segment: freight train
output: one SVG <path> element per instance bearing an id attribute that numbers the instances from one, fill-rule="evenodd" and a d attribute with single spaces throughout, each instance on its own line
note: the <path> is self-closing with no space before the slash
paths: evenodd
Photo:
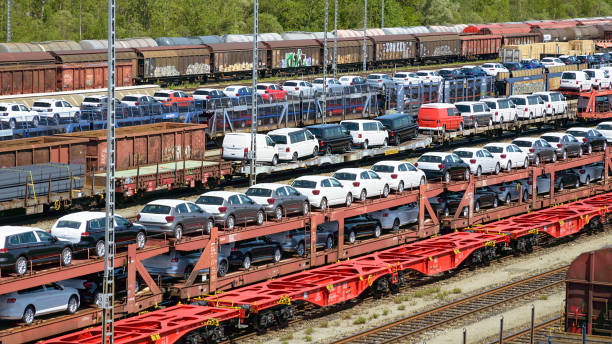
<path id="1" fill-rule="evenodd" d="M 366 60 L 368 67 L 389 67 L 445 61 L 461 61 L 496 57 L 503 45 L 527 44 L 545 41 L 565 41 L 577 39 L 601 40 L 612 35 L 612 19 L 601 18 L 597 19 L 546 22 L 493 24 L 468 26 L 464 25 L 377 29 L 367 29 L 366 34 Z M 211 79 L 250 77 L 252 69 L 252 38 L 248 35 L 227 35 L 223 37 L 216 36 L 139 38 L 119 40 L 117 46 L 117 86 L 151 83 L 205 82 Z M 0 43 L 0 95 L 36 93 L 102 88 L 106 83 L 106 41 L 84 40 L 79 43 L 72 41 L 63 41 L 28 43 Z M 304 74 L 320 72 L 324 62 L 323 33 L 305 33 L 267 33 L 260 36 L 258 69 L 261 76 L 281 74 Z M 339 30 L 337 42 L 337 68 L 341 71 L 361 69 L 363 61 L 363 30 Z M 329 37 L 328 66 L 333 62 L 333 39 Z"/>

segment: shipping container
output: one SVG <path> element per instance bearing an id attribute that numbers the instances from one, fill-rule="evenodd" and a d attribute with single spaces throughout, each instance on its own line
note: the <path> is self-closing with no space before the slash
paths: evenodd
<path id="1" fill-rule="evenodd" d="M 460 35 L 461 43 L 461 56 L 466 59 L 478 57 L 491 57 L 497 55 L 501 46 L 502 36 L 496 35 Z"/>
<path id="2" fill-rule="evenodd" d="M 7 95 L 37 93 L 45 93 L 57 91 L 57 67 L 55 58 L 50 54 L 46 52 L 27 52 L 25 53 L 0 53 L 0 95 Z"/>
<path id="3" fill-rule="evenodd" d="M 186 160 L 204 160 L 206 143 L 206 124 L 192 124 L 167 122 L 153 124 L 116 128 L 116 161 L 115 166 L 118 171 L 144 165 Z M 104 172 L 106 167 L 107 138 L 106 130 L 97 130 L 95 131 L 78 132 L 67 134 L 59 134 L 54 137 L 69 138 L 87 138 L 87 171 Z"/>
<path id="4" fill-rule="evenodd" d="M 135 49 L 138 55 L 138 76 L 142 82 L 152 82 L 158 80 L 182 79 L 203 80 L 211 70 L 211 57 L 210 48 L 202 45 L 190 45 L 188 46 L 182 46 L 139 48 Z"/>
<path id="5" fill-rule="evenodd" d="M 43 137 L 26 138 L 3 141 L 0 145 L 0 168 L 6 168 L 29 165 L 49 163 L 60 163 L 84 165 L 86 161 L 86 157 L 88 140 L 83 138 L 77 137 L 42 136 Z"/>
<path id="6" fill-rule="evenodd" d="M 308 40 L 293 40 L 267 41 L 262 43 L 267 47 L 267 66 L 274 70 L 282 70 L 292 68 L 306 68 L 315 69 L 323 65 L 320 60 L 321 56 L 321 46 L 318 41 L 312 39 Z M 328 41 L 328 50 L 330 46 Z"/>
<path id="7" fill-rule="evenodd" d="M 418 57 L 424 60 L 449 60 L 456 59 L 460 53 L 460 36 L 455 33 L 431 33 L 427 34 L 414 34 L 419 44 L 418 49 Z"/>
<path id="8" fill-rule="evenodd" d="M 340 65 L 359 64 L 363 62 L 363 37 L 340 38 L 336 39 L 338 44 L 337 49 L 337 63 Z M 371 39 L 367 38 L 366 40 L 367 58 L 367 62 L 369 63 L 373 61 L 373 45 Z M 328 41 L 328 61 L 333 61 L 333 40 Z M 324 42 L 321 38 L 316 40 L 323 46 Z"/>
<path id="9" fill-rule="evenodd" d="M 417 45 L 415 35 L 383 35 L 371 37 L 373 38 L 376 60 L 377 64 L 383 64 L 391 62 L 397 62 L 410 63 L 415 60 L 417 52 Z"/>

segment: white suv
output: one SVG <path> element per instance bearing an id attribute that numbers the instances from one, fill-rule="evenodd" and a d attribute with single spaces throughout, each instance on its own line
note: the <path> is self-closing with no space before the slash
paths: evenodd
<path id="1" fill-rule="evenodd" d="M 547 115 L 564 114 L 567 110 L 567 103 L 564 96 L 559 92 L 553 92 L 547 91 L 549 92 L 537 92 L 532 94 L 539 96 L 544 102 L 545 109 L 544 110 Z"/>
<path id="2" fill-rule="evenodd" d="M 388 133 L 382 124 L 382 123 L 376 120 L 347 120 L 340 123 L 342 125 L 347 129 L 352 137 L 352 141 L 353 145 L 361 146 L 363 149 L 367 149 L 371 146 L 387 146 L 388 142 Z"/>
<path id="3" fill-rule="evenodd" d="M 420 79 L 424 82 L 440 82 L 444 79 L 440 76 L 438 72 L 429 70 L 420 70 L 416 72 L 416 73 Z"/>
<path id="4" fill-rule="evenodd" d="M 606 122 L 602 122 L 597 125 L 595 129 L 601 133 L 605 138 L 607 142 L 608 143 L 612 143 L 612 121 L 608 121 Z"/>
<path id="5" fill-rule="evenodd" d="M 516 105 L 517 115 L 518 119 L 533 119 L 539 117 L 543 117 L 545 108 L 543 99 L 536 95 L 515 95 L 508 98 Z"/>
<path id="6" fill-rule="evenodd" d="M 288 160 L 297 161 L 298 158 L 314 156 L 318 156 L 318 141 L 315 136 L 306 129 L 298 128 L 282 128 L 268 132 L 268 136 L 275 142 L 279 160 Z"/>
<path id="7" fill-rule="evenodd" d="M 483 148 L 493 155 L 497 159 L 498 159 L 502 167 L 508 171 L 509 171 L 513 168 L 529 168 L 529 159 L 528 154 L 522 151 L 517 145 L 510 143 L 487 143 Z"/>
<path id="8" fill-rule="evenodd" d="M 0 122 L 7 123 L 10 129 L 14 129 L 17 127 L 17 123 L 28 124 L 34 127 L 38 127 L 41 116 L 48 117 L 52 116 L 46 116 L 36 111 L 29 110 L 25 105 L 13 103 L 0 103 Z"/>
<path id="9" fill-rule="evenodd" d="M 353 198 L 351 191 L 351 187 L 344 185 L 335 178 L 331 177 L 317 175 L 315 176 L 303 176 L 296 179 L 292 182 L 291 186 L 307 197 L 311 206 L 326 210 L 329 206 L 336 205 L 344 205 L 348 207 L 352 204 Z"/>
<path id="10" fill-rule="evenodd" d="M 487 150 L 482 148 L 459 148 L 453 151 L 453 153 L 470 166 L 470 172 L 476 176 L 479 176 L 483 173 L 492 173 L 499 174 L 501 167 L 500 161 Z"/>
<path id="11" fill-rule="evenodd" d="M 497 123 L 512 122 L 516 120 L 517 116 L 516 105 L 512 103 L 510 99 L 504 98 L 487 98 L 482 100 L 489 108 L 494 122 Z"/>
<path id="12" fill-rule="evenodd" d="M 546 68 L 550 67 L 565 66 L 565 63 L 561 60 L 558 58 L 550 57 L 546 57 L 541 60 L 541 64 L 545 66 Z"/>
<path id="13" fill-rule="evenodd" d="M 566 89 L 579 91 L 590 90 L 592 89 L 592 81 L 588 74 L 582 71 L 567 71 L 562 73 L 561 78 L 560 85 L 559 89 Z"/>
<path id="14" fill-rule="evenodd" d="M 507 73 L 509 72 L 507 68 L 505 68 L 502 64 L 498 63 L 485 63 L 481 66 L 487 75 L 496 77 L 498 73 Z"/>
<path id="15" fill-rule="evenodd" d="M 583 71 L 590 77 L 592 86 L 594 88 L 600 89 L 605 88 L 610 88 L 611 84 L 610 74 L 609 74 L 608 70 L 602 69 L 584 69 Z"/>
<path id="16" fill-rule="evenodd" d="M 302 80 L 291 80 L 283 82 L 282 89 L 288 92 L 288 94 L 295 96 L 306 97 L 312 97 L 315 93 L 315 89 L 313 85 L 309 82 Z"/>
<path id="17" fill-rule="evenodd" d="M 397 84 L 414 85 L 418 85 L 422 83 L 423 81 L 416 73 L 412 72 L 398 72 L 393 75 L 393 81 Z"/>
<path id="18" fill-rule="evenodd" d="M 61 118 L 65 118 L 70 119 L 75 122 L 80 122 L 80 110 L 77 106 L 72 106 L 70 103 L 63 99 L 39 99 L 34 101 L 33 105 L 32 110 L 37 112 L 46 113 L 46 117 L 51 116 L 53 117 L 55 121 L 59 124 Z"/>
<path id="19" fill-rule="evenodd" d="M 354 198 L 364 202 L 367 197 L 379 197 L 377 196 L 387 197 L 390 189 L 387 181 L 379 176 L 376 172 L 361 168 L 344 168 L 335 172 L 333 176 L 347 187 L 349 187 Z"/>
<path id="20" fill-rule="evenodd" d="M 426 183 L 426 177 L 424 172 L 409 162 L 403 161 L 396 161 L 390 160 L 388 161 L 382 161 L 378 162 L 371 167 L 371 170 L 377 173 L 381 178 L 385 179 L 390 186 L 392 190 L 395 190 L 400 193 L 404 191 L 405 188 L 412 188 Z"/>

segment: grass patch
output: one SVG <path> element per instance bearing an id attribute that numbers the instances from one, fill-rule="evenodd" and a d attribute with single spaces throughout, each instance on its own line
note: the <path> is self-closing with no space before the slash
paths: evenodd
<path id="1" fill-rule="evenodd" d="M 344 320 L 351 319 L 352 315 L 349 313 L 345 313 L 342 315 L 342 319 Z"/>
<path id="2" fill-rule="evenodd" d="M 404 299 L 400 296 L 395 297 L 393 298 L 393 302 L 396 304 L 401 304 L 403 300 Z"/>
<path id="3" fill-rule="evenodd" d="M 400 305 L 396 308 L 401 311 L 402 311 L 406 309 L 406 306 L 404 305 Z"/>
<path id="4" fill-rule="evenodd" d="M 304 340 L 307 342 L 308 342 L 312 341 L 312 337 L 310 336 L 305 336 Z"/>
<path id="5" fill-rule="evenodd" d="M 324 321 L 320 323 L 319 326 L 319 327 L 323 328 L 327 328 L 329 326 L 327 321 Z"/>
<path id="6" fill-rule="evenodd" d="M 425 296 L 425 291 L 417 291 L 412 295 L 417 298 L 423 298 L 421 297 Z"/>
<path id="7" fill-rule="evenodd" d="M 289 333 L 284 335 L 279 338 L 284 341 L 292 340 L 294 337 L 293 338 L 293 333 Z"/>
<path id="8" fill-rule="evenodd" d="M 453 290 L 452 288 L 452 293 L 455 294 L 459 294 L 463 291 L 459 288 L 454 288 Z"/>
<path id="9" fill-rule="evenodd" d="M 449 292 L 445 291 L 443 292 L 438 292 L 440 293 L 436 294 L 436 298 L 439 300 L 444 300 L 448 296 Z"/>
<path id="10" fill-rule="evenodd" d="M 390 312 L 390 310 L 388 309 L 384 309 L 383 312 L 384 317 L 385 316 L 389 314 Z"/>
<path id="11" fill-rule="evenodd" d="M 290 342 L 286 341 L 283 341 L 282 344 L 287 344 Z"/>
<path id="12" fill-rule="evenodd" d="M 539 300 L 548 300 L 548 295 L 544 294 L 545 295 L 540 295 L 539 298 Z"/>
<path id="13" fill-rule="evenodd" d="M 379 314 L 375 313 L 371 315 L 370 314 L 370 319 L 377 319 L 379 316 Z"/>
<path id="14" fill-rule="evenodd" d="M 313 334 L 314 330 L 312 327 L 309 327 L 303 332 L 308 335 Z"/>
<path id="15" fill-rule="evenodd" d="M 406 294 L 408 295 L 403 295 L 402 299 L 404 300 L 402 301 L 409 301 L 411 299 L 411 295 Z"/>
<path id="16" fill-rule="evenodd" d="M 356 325 L 365 324 L 367 321 L 365 317 L 359 316 L 361 317 L 359 317 L 353 321 L 353 324 Z"/>
<path id="17" fill-rule="evenodd" d="M 435 294 L 439 292 L 440 292 L 440 287 L 430 287 L 425 290 L 425 295 L 430 295 Z"/>
<path id="18" fill-rule="evenodd" d="M 340 321 L 335 320 L 337 321 L 332 322 L 332 326 L 336 327 L 340 326 Z"/>

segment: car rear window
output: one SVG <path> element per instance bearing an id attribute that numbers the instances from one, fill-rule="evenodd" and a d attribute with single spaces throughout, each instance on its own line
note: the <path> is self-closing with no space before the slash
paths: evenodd
<path id="1" fill-rule="evenodd" d="M 341 124 L 348 130 L 351 131 L 359 131 L 359 124 L 354 122 L 345 122 Z"/>
<path id="2" fill-rule="evenodd" d="M 356 180 L 356 174 L 345 172 L 337 172 L 332 176 L 335 178 L 339 180 L 349 180 L 353 181 Z"/>
<path id="3" fill-rule="evenodd" d="M 579 131 L 574 131 L 570 130 L 566 132 L 576 137 L 585 137 L 587 136 L 587 132 Z"/>
<path id="4" fill-rule="evenodd" d="M 269 135 L 270 137 L 275 143 L 280 144 L 287 144 L 287 137 L 282 135 Z"/>
<path id="5" fill-rule="evenodd" d="M 522 98 L 512 98 L 510 99 L 514 104 L 519 105 L 526 105 L 526 99 Z"/>
<path id="6" fill-rule="evenodd" d="M 439 156 L 427 155 L 423 155 L 416 161 L 420 162 L 433 163 L 438 163 L 442 161 L 442 158 Z"/>
<path id="7" fill-rule="evenodd" d="M 548 95 L 538 95 L 539 97 L 543 99 L 543 100 L 548 102 L 549 100 L 550 102 L 550 99 Z"/>
<path id="8" fill-rule="evenodd" d="M 196 90 L 194 93 L 194 95 L 208 95 L 210 92 L 211 91 L 201 90 Z"/>
<path id="9" fill-rule="evenodd" d="M 380 79 L 381 77 L 377 75 L 369 75 L 368 74 L 367 79 L 372 79 L 377 80 L 375 79 Z"/>
<path id="10" fill-rule="evenodd" d="M 469 158 L 473 157 L 473 152 L 467 151 L 455 151 L 454 153 L 458 156 L 462 158 Z"/>
<path id="11" fill-rule="evenodd" d="M 559 142 L 560 140 L 560 138 L 555 136 L 542 136 L 541 138 L 547 141 L 548 142 Z"/>
<path id="12" fill-rule="evenodd" d="M 51 107 L 51 104 L 46 102 L 34 102 L 33 105 L 33 107 Z"/>
<path id="13" fill-rule="evenodd" d="M 494 146 L 487 146 L 483 148 L 485 149 L 491 153 L 503 153 L 503 149 L 502 147 Z"/>
<path id="14" fill-rule="evenodd" d="M 576 75 L 573 73 L 563 73 L 562 75 L 562 79 L 568 79 L 572 80 L 576 79 Z"/>
<path id="15" fill-rule="evenodd" d="M 261 188 L 254 188 L 252 187 L 248 189 L 245 194 L 248 196 L 259 197 L 270 197 L 272 193 L 273 192 L 269 189 Z"/>
<path id="16" fill-rule="evenodd" d="M 426 72 L 417 72 L 416 74 L 419 76 L 428 76 L 428 73 Z"/>
<path id="17" fill-rule="evenodd" d="M 292 186 L 295 188 L 304 188 L 313 189 L 316 187 L 317 183 L 318 182 L 307 180 L 295 180 L 294 182 L 293 180 Z"/>
<path id="18" fill-rule="evenodd" d="M 588 70 L 584 72 L 590 77 L 593 78 L 595 77 L 595 72 L 593 71 Z"/>
<path id="19" fill-rule="evenodd" d="M 486 101 L 485 104 L 491 109 L 496 109 L 497 107 L 497 103 L 493 101 Z"/>
<path id="20" fill-rule="evenodd" d="M 376 172 L 385 173 L 392 173 L 395 171 L 395 167 L 391 166 L 383 165 L 373 165 L 371 169 Z"/>
<path id="21" fill-rule="evenodd" d="M 267 90 L 267 86 L 263 85 L 257 85 L 257 89 L 260 90 Z"/>
<path id="22" fill-rule="evenodd" d="M 155 92 L 154 95 L 154 97 L 170 97 L 170 94 L 169 93 L 161 92 Z"/>
<path id="23" fill-rule="evenodd" d="M 56 228 L 62 228 L 79 229 L 81 225 L 81 222 L 75 221 L 63 220 L 61 220 L 57 222 Z"/>
<path id="24" fill-rule="evenodd" d="M 132 96 L 126 96 L 122 98 L 122 101 L 138 101 L 138 97 Z"/>
<path id="25" fill-rule="evenodd" d="M 284 83 L 284 86 L 298 86 L 297 82 L 292 81 L 288 81 Z"/>
<path id="26" fill-rule="evenodd" d="M 454 71 L 450 70 L 440 70 L 439 73 L 441 75 L 447 75 L 452 73 Z"/>
<path id="27" fill-rule="evenodd" d="M 147 204 L 141 211 L 141 213 L 156 214 L 169 214 L 171 210 L 171 207 L 169 206 L 153 204 Z"/>
<path id="28" fill-rule="evenodd" d="M 532 147 L 532 143 L 531 141 L 515 140 L 516 141 L 512 141 L 512 143 L 520 147 Z"/>
<path id="29" fill-rule="evenodd" d="M 97 98 L 93 98 L 87 97 L 85 98 L 84 98 L 83 102 L 92 103 L 100 103 L 101 101 L 101 99 Z"/>
<path id="30" fill-rule="evenodd" d="M 197 204 L 214 205 L 222 205 L 224 200 L 223 197 L 202 195 L 197 199 L 195 203 Z"/>
<path id="31" fill-rule="evenodd" d="M 313 84 L 323 84 L 323 80 L 321 79 L 315 79 L 313 82 Z"/>
<path id="32" fill-rule="evenodd" d="M 461 113 L 467 113 L 471 112 L 470 106 L 468 105 L 456 105 L 457 110 Z"/>

